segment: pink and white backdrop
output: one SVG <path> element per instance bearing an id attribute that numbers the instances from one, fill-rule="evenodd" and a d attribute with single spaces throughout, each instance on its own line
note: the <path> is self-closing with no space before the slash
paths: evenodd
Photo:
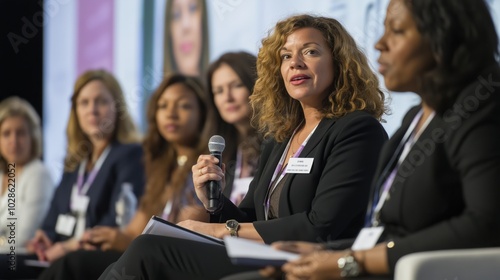
<path id="1" fill-rule="evenodd" d="M 129 109 L 135 121 L 141 126 L 144 103 L 149 89 L 153 88 L 161 81 L 163 56 L 162 52 L 164 15 L 166 0 L 46 0 L 44 4 L 45 13 L 44 52 L 44 161 L 49 165 L 55 179 L 59 179 L 62 173 L 62 164 L 65 151 L 65 127 L 69 112 L 73 84 L 77 76 L 89 68 L 104 68 L 114 73 L 122 86 L 125 93 Z M 373 46 L 383 29 L 383 21 L 388 0 L 317 0 L 313 1 L 293 0 L 207 0 L 207 6 L 210 43 L 210 60 L 214 59 L 226 51 L 244 50 L 256 54 L 260 45 L 260 41 L 278 20 L 293 14 L 306 13 L 334 17 L 343 23 L 366 53 L 374 69 L 377 67 L 377 54 Z M 391 101 L 390 106 L 392 114 L 385 117 L 384 127 L 391 135 L 399 125 L 402 117 L 409 107 L 419 103 L 417 95 L 407 93 L 387 94 Z M 147 43 L 151 58 L 147 63 L 143 60 L 146 47 L 143 37 L 143 23 L 149 19 L 144 19 L 145 2 L 155 7 L 148 15 L 152 17 L 152 39 Z M 500 0 L 489 0 L 493 15 L 498 27 L 500 9 Z"/>

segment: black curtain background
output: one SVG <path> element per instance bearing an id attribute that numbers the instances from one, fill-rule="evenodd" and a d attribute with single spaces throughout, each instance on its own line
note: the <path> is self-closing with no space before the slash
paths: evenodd
<path id="1" fill-rule="evenodd" d="M 15 95 L 23 98 L 29 101 L 43 119 L 43 87 L 42 83 L 43 77 L 43 0 L 0 0 L 0 101 L 10 96 Z"/>

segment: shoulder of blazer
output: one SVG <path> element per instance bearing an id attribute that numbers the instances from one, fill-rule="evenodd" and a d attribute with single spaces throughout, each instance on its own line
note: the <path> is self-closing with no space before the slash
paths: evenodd
<path id="1" fill-rule="evenodd" d="M 49 176 L 51 179 L 51 176 L 49 170 L 45 164 L 39 159 L 37 158 L 38 159 L 34 159 L 27 164 L 24 168 L 24 172 L 29 173 L 27 174 L 39 173 L 43 176 Z"/>
<path id="2" fill-rule="evenodd" d="M 372 125 L 379 126 L 381 132 L 385 134 L 385 130 L 377 119 L 370 114 L 364 111 L 355 111 L 347 114 L 339 118 L 332 118 L 330 119 L 324 118 L 320 123 L 317 130 L 319 131 L 323 131 L 323 133 L 318 133 L 318 137 L 322 138 L 325 133 L 330 130 L 335 134 L 341 133 L 345 127 L 361 126 L 364 127 L 368 125 Z"/>
<path id="3" fill-rule="evenodd" d="M 115 142 L 111 145 L 110 158 L 117 160 L 121 160 L 130 159 L 130 157 L 142 157 L 143 151 L 142 147 L 141 145 L 136 143 L 124 144 L 116 142 Z"/>
<path id="4" fill-rule="evenodd" d="M 374 121 L 378 123 L 380 123 L 377 119 L 370 114 L 364 111 L 356 110 L 358 111 L 351 112 L 339 118 L 333 119 L 326 119 L 333 123 L 338 123 L 338 125 L 346 125 L 351 123 L 351 122 L 360 120 L 369 119 Z"/>
<path id="5" fill-rule="evenodd" d="M 411 108 L 407 111 L 403 118 L 400 126 L 395 132 L 388 142 L 391 143 L 395 142 L 399 143 L 406 132 L 406 131 L 410 125 L 414 118 L 420 110 L 421 106 L 418 105 Z"/>

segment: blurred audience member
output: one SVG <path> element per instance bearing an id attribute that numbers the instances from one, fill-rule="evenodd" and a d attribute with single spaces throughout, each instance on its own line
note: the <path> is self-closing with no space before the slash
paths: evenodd
<path id="1" fill-rule="evenodd" d="M 27 241 L 31 239 L 48 210 L 55 186 L 48 170 L 40 159 L 42 152 L 42 141 L 40 119 L 33 107 L 26 101 L 17 97 L 10 97 L 0 102 L 0 183 L 1 187 L 0 200 L 0 219 L 3 225 L 0 229 L 0 249 L 1 253 L 10 251 L 11 246 L 18 248 L 25 246 Z M 9 218 L 13 218 L 14 227 L 9 228 Z"/>
<path id="2" fill-rule="evenodd" d="M 218 133 L 227 140 L 223 155 L 223 160 L 226 164 L 226 185 L 224 193 L 235 205 L 239 204 L 247 192 L 255 171 L 260 151 L 261 139 L 249 122 L 252 115 L 252 109 L 249 103 L 249 98 L 252 93 L 257 76 L 256 69 L 256 57 L 246 52 L 230 52 L 223 55 L 211 64 L 208 70 L 208 90 L 211 101 L 217 109 Z"/>

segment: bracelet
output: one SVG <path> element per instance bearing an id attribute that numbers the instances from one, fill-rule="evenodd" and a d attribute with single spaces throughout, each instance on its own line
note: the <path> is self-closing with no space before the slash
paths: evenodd
<path id="1" fill-rule="evenodd" d="M 352 251 L 348 250 L 346 254 L 342 257 L 338 259 L 337 263 L 340 271 L 340 276 L 344 278 L 345 277 L 349 278 L 350 277 L 354 277 L 359 276 L 362 272 L 362 267 L 359 262 L 355 259 Z"/>

